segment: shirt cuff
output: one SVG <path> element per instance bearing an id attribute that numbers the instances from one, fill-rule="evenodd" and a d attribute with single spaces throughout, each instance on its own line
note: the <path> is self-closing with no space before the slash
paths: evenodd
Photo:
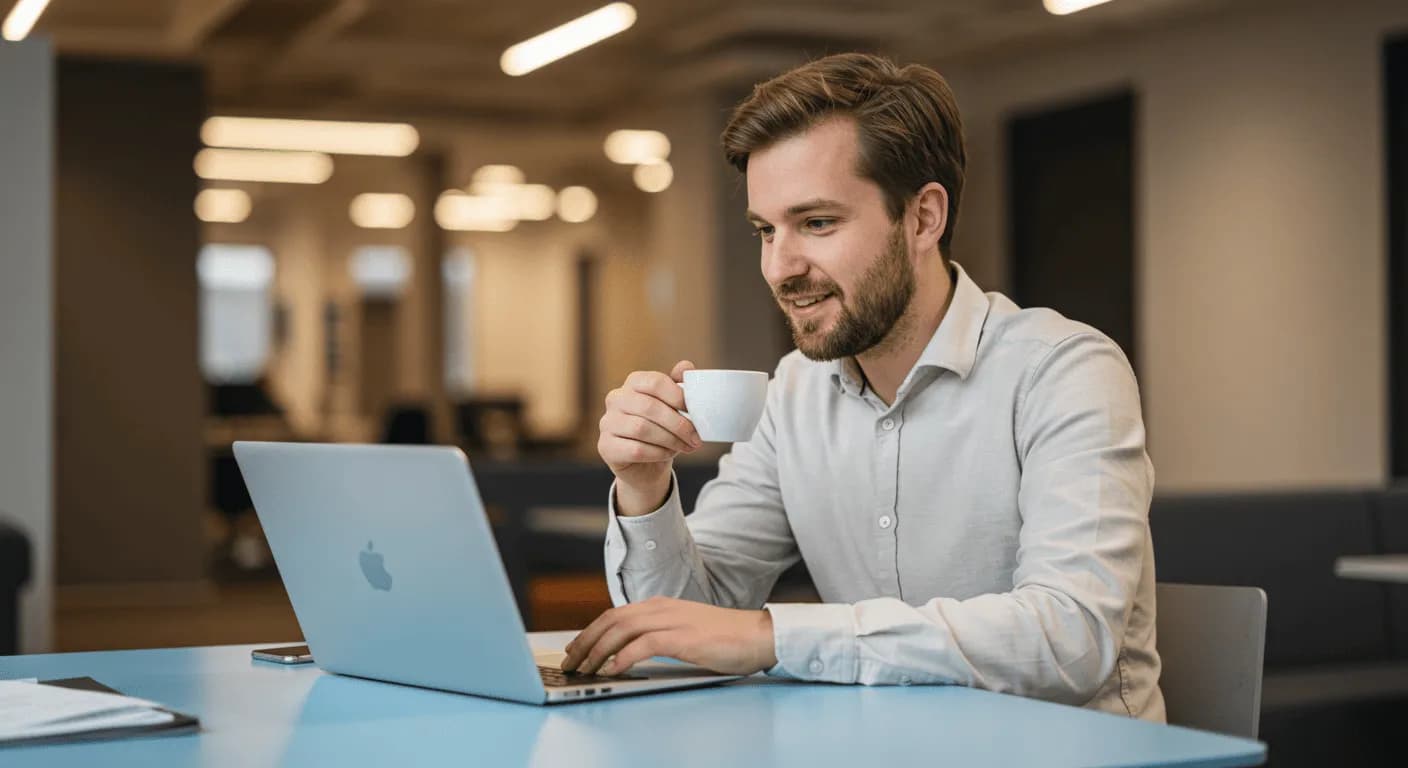
<path id="1" fill-rule="evenodd" d="M 853 607 L 846 604 L 792 604 L 770 603 L 765 605 L 772 617 L 775 653 L 778 663 L 766 673 L 771 676 L 803 680 L 849 684 L 858 680 L 858 644 Z"/>
<path id="2" fill-rule="evenodd" d="M 627 570 L 650 570 L 675 560 L 687 547 L 689 533 L 684 518 L 677 482 L 672 473 L 670 494 L 662 506 L 648 514 L 639 516 L 618 516 L 615 503 L 616 482 L 611 487 L 609 501 L 608 539 L 614 534 L 624 545 L 624 556 L 618 567 Z"/>

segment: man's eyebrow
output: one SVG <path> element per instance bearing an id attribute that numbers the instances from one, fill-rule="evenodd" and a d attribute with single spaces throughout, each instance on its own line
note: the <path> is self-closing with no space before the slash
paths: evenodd
<path id="1" fill-rule="evenodd" d="M 819 209 L 839 209 L 846 210 L 848 206 L 838 201 L 821 198 L 815 198 L 790 206 L 785 212 L 787 217 L 795 217 Z M 767 222 L 763 217 L 749 210 L 745 215 L 749 222 Z"/>

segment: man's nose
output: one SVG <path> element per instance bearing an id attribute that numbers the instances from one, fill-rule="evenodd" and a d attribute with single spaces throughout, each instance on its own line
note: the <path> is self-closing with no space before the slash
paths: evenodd
<path id="1" fill-rule="evenodd" d="M 764 250 L 762 261 L 762 271 L 765 279 L 774 289 L 787 280 L 804 275 L 809 271 L 809 264 L 797 245 L 797 241 L 779 232 Z"/>

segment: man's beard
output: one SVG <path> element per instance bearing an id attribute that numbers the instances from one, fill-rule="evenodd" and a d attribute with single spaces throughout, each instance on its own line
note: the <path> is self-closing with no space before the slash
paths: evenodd
<path id="1" fill-rule="evenodd" d="M 885 248 L 862 274 L 855 288 L 854 306 L 850 305 L 835 283 L 784 282 L 775 293 L 784 308 L 796 347 L 809 359 L 821 361 L 852 357 L 871 349 L 885 340 L 908 308 L 916 288 L 915 271 L 908 258 L 900 224 L 892 229 Z M 825 336 L 816 336 L 821 320 L 814 319 L 796 322 L 786 310 L 786 297 L 811 296 L 830 292 L 841 304 L 833 329 Z"/>

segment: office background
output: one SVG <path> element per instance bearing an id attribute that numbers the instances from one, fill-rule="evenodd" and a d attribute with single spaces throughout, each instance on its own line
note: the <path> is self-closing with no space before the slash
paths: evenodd
<path id="1" fill-rule="evenodd" d="M 512 533 L 530 623 L 544 629 L 578 625 L 606 603 L 587 546 L 602 525 L 592 463 L 601 398 L 633 369 L 666 369 L 683 357 L 707 366 L 770 369 L 791 343 L 759 273 L 741 186 L 717 146 L 728 109 L 756 82 L 821 53 L 869 49 L 938 68 L 956 90 L 970 144 L 967 179 L 953 255 L 982 286 L 1098 324 L 1136 360 L 1160 495 L 1305 493 L 1387 486 L 1408 470 L 1408 332 L 1402 333 L 1408 229 L 1408 6 L 1389 0 L 1117 0 L 1068 17 L 1048 14 L 1037 0 L 638 3 L 638 24 L 615 38 L 520 78 L 503 74 L 497 58 L 508 45 L 596 6 L 568 0 L 502 4 L 437 0 L 116 0 L 98 5 L 54 0 L 29 39 L 0 46 L 0 517 L 27 536 L 32 566 L 20 597 L 19 650 L 28 652 L 285 640 L 298 632 L 227 453 L 231 439 L 448 442 L 502 475 L 539 466 L 581 493 L 542 506 L 511 494 L 493 513 Z M 207 117 L 280 117 L 410 123 L 419 139 L 408 156 L 331 155 L 331 175 L 315 184 L 198 177 Z M 668 166 L 613 163 L 603 144 L 618 129 L 657 131 L 669 140 Z M 519 217 L 456 220 L 446 197 L 481 196 L 496 183 L 521 189 Z M 1298 530 L 1265 516 L 1258 548 L 1294 547 Z"/>

